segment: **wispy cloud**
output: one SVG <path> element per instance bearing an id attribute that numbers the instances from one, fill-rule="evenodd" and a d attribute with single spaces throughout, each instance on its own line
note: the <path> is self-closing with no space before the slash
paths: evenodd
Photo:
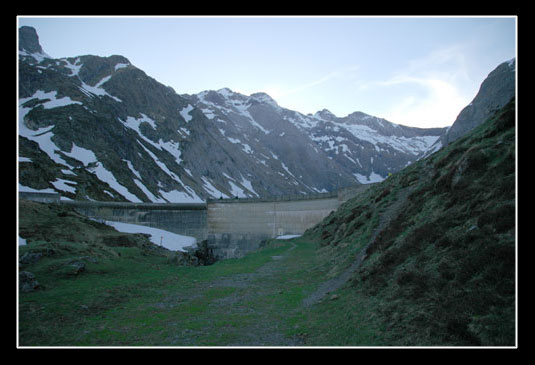
<path id="1" fill-rule="evenodd" d="M 355 65 L 347 67 L 341 68 L 331 72 L 315 80 L 308 82 L 302 84 L 285 90 L 282 90 L 280 95 L 284 96 L 301 92 L 316 86 L 320 85 L 337 78 L 346 77 L 353 77 L 360 67 L 361 66 Z"/>
<path id="2" fill-rule="evenodd" d="M 467 105 L 469 101 L 460 92 L 456 86 L 449 82 L 444 80 L 433 78 L 412 78 L 414 77 L 398 78 L 397 83 L 412 83 L 421 86 L 425 91 L 424 97 L 416 97 L 408 93 L 398 102 L 387 108 L 385 118 L 402 124 L 408 123 L 422 127 L 431 126 L 446 126 L 451 125 L 462 108 Z"/>
<path id="3" fill-rule="evenodd" d="M 384 91 L 395 88 L 398 94 L 394 97 L 395 101 L 385 107 L 385 111 L 383 117 L 397 123 L 423 126 L 444 126 L 451 125 L 462 108 L 468 104 L 472 96 L 468 95 L 464 87 L 469 80 L 464 53 L 464 48 L 461 44 L 454 46 L 437 50 L 424 57 L 410 60 L 406 66 L 400 69 L 387 79 L 371 81 L 360 86 L 360 92 L 373 90 L 377 92 Z"/>

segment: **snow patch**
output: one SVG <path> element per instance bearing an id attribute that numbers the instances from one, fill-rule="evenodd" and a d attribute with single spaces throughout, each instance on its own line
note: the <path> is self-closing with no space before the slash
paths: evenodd
<path id="1" fill-rule="evenodd" d="M 56 181 L 52 182 L 52 185 L 58 190 L 60 190 L 72 193 L 74 194 L 76 190 L 77 189 L 65 183 L 77 184 L 77 183 L 72 181 L 61 179 L 57 179 Z"/>
<path id="2" fill-rule="evenodd" d="M 90 163 L 97 162 L 97 160 L 96 156 L 93 152 L 93 151 L 77 146 L 73 141 L 73 145 L 71 149 L 71 152 L 67 153 L 65 153 L 66 155 L 75 159 L 82 162 L 85 166 L 89 165 Z"/>
<path id="3" fill-rule="evenodd" d="M 193 193 L 193 197 L 187 193 L 176 190 L 171 190 L 173 191 L 166 192 L 162 190 L 159 190 L 160 195 L 170 203 L 203 203 L 204 201 L 197 196 L 191 189 L 189 189 L 190 193 Z M 187 189 L 189 187 L 184 187 Z"/>
<path id="4" fill-rule="evenodd" d="M 259 194 L 255 192 L 252 186 L 251 181 L 250 181 L 246 179 L 242 176 L 241 185 L 243 186 L 252 193 L 258 197 L 259 197 Z"/>
<path id="5" fill-rule="evenodd" d="M 202 177 L 203 184 L 204 190 L 208 192 L 213 198 L 218 198 L 222 197 L 227 199 L 230 197 L 220 191 L 216 188 L 213 185 L 206 177 Z"/>
<path id="6" fill-rule="evenodd" d="M 164 199 L 154 196 L 150 191 L 140 180 L 136 179 L 134 179 L 134 182 L 152 202 L 157 203 L 165 203 L 166 201 Z"/>
<path id="7" fill-rule="evenodd" d="M 188 104 L 188 106 L 183 108 L 179 113 L 187 123 L 192 120 L 193 117 L 189 114 L 194 108 L 192 105 Z"/>
<path id="8" fill-rule="evenodd" d="M 382 175 L 377 174 L 372 171 L 372 172 L 369 176 L 361 175 L 363 174 L 353 173 L 353 174 L 359 183 L 363 184 L 367 184 L 380 182 L 386 179 L 381 176 Z"/>
<path id="9" fill-rule="evenodd" d="M 282 235 L 275 238 L 278 240 L 286 240 L 294 238 L 300 237 L 303 235 Z"/>
<path id="10" fill-rule="evenodd" d="M 124 125 L 129 128 L 133 130 L 145 141 L 161 151 L 165 150 L 173 156 L 177 164 L 180 164 L 182 161 L 181 156 L 181 152 L 179 143 L 172 140 L 165 142 L 160 138 L 158 142 L 154 142 L 142 134 L 139 128 L 141 123 L 147 122 L 154 129 L 156 129 L 156 122 L 141 112 L 141 118 L 136 118 L 129 116 L 127 117 L 126 121 L 122 121 L 119 117 L 118 120 Z M 152 159 L 158 160 L 155 156 L 142 145 L 145 149 L 154 158 Z"/>
<path id="11" fill-rule="evenodd" d="M 117 71 L 118 69 L 125 68 L 129 66 L 129 64 L 123 63 L 118 63 L 117 65 L 116 63 L 114 70 Z"/>
<path id="12" fill-rule="evenodd" d="M 77 104 L 82 105 L 82 103 L 78 101 L 74 101 L 67 96 L 58 99 L 56 96 L 58 91 L 45 92 L 41 90 L 37 90 L 31 97 L 23 98 L 19 99 L 19 106 L 21 106 L 28 101 L 36 98 L 40 100 L 50 100 L 41 104 L 46 109 L 50 109 L 54 108 L 61 107 L 73 104 Z M 31 109 L 25 108 L 29 111 Z"/>
<path id="13" fill-rule="evenodd" d="M 97 166 L 87 169 L 94 173 L 98 178 L 100 180 L 106 183 L 113 189 L 128 200 L 132 202 L 143 202 L 133 194 L 129 192 L 127 188 L 119 183 L 114 176 L 112 172 L 108 170 L 103 166 L 101 162 L 97 162 Z"/>
<path id="14" fill-rule="evenodd" d="M 50 59 L 53 57 L 51 57 L 46 53 L 44 51 L 42 52 L 28 53 L 28 52 L 24 50 L 20 50 L 19 53 L 20 56 L 30 56 L 34 58 L 38 63 L 42 62 L 42 61 L 47 58 Z"/>
<path id="15" fill-rule="evenodd" d="M 101 87 L 102 85 L 108 81 L 111 77 L 111 75 L 109 75 L 100 80 L 95 86 L 91 86 L 87 84 L 80 79 L 80 81 L 82 85 L 80 89 L 94 95 L 99 96 L 108 96 L 113 99 L 119 102 L 122 102 L 122 100 L 110 94 L 105 90 Z"/>
<path id="16" fill-rule="evenodd" d="M 150 241 L 156 245 L 164 247 L 169 250 L 186 252 L 186 247 L 194 246 L 197 242 L 194 237 L 186 236 L 155 228 L 139 225 L 125 223 L 121 222 L 105 221 L 106 224 L 112 226 L 118 231 L 125 233 L 141 233 L 150 235 Z"/>

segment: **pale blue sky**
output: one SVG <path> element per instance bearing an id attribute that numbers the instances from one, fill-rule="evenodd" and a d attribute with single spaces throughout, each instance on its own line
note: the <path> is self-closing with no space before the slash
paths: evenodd
<path id="1" fill-rule="evenodd" d="M 36 28 L 43 50 L 53 58 L 70 57 L 88 54 L 103 56 L 124 55 L 133 64 L 161 83 L 173 87 L 176 92 L 190 94 L 227 87 L 247 95 L 261 91 L 269 93 L 281 106 L 307 114 L 326 108 L 341 118 L 357 110 L 401 124 L 422 127 L 441 127 L 451 125 L 462 108 L 472 100 L 486 76 L 499 64 L 516 56 L 516 17 L 240 17 L 22 17 L 18 19 L 18 26 L 28 25 Z"/>

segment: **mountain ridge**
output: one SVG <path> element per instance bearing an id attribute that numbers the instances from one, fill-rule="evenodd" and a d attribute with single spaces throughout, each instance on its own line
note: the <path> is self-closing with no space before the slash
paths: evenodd
<path id="1" fill-rule="evenodd" d="M 403 126 L 356 111 L 341 119 L 325 109 L 306 115 L 282 107 L 265 92 L 257 92 L 247 96 L 225 88 L 204 91 L 196 94 L 178 94 L 170 87 L 160 83 L 135 66 L 125 56 L 115 55 L 105 57 L 88 55 L 56 59 L 47 56 L 39 45 L 37 33 L 21 28 L 20 32 L 35 37 L 19 36 L 19 191 L 60 192 L 64 199 L 147 202 L 199 202 L 211 198 L 254 197 L 325 192 L 352 185 L 381 181 L 390 174 L 412 163 L 444 134 L 445 128 L 423 129 Z"/>

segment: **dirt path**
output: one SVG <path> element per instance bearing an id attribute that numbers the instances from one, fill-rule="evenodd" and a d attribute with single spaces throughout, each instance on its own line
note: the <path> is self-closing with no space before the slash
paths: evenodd
<path id="1" fill-rule="evenodd" d="M 284 263 L 284 261 L 292 250 L 297 247 L 294 243 L 290 248 L 280 255 L 275 256 L 271 256 L 271 260 L 252 273 L 239 274 L 228 277 L 212 282 L 213 287 L 232 287 L 238 289 L 231 295 L 214 302 L 212 304 L 218 306 L 224 306 L 229 315 L 240 313 L 245 314 L 251 314 L 255 316 L 256 320 L 245 329 L 241 331 L 240 336 L 232 342 L 228 343 L 228 346 L 296 346 L 303 345 L 302 341 L 298 338 L 290 338 L 284 335 L 282 329 L 282 324 L 274 318 L 261 311 L 257 311 L 246 303 L 251 300 L 267 295 L 275 295 L 284 290 L 284 283 L 279 283 L 280 286 L 266 285 Z"/>
<path id="2" fill-rule="evenodd" d="M 287 337 L 284 333 L 284 323 L 272 316 L 273 311 L 267 310 L 261 305 L 257 307 L 251 303 L 258 303 L 262 299 L 277 295 L 284 291 L 285 283 L 276 280 L 275 276 L 285 264 L 288 254 L 297 246 L 294 244 L 281 254 L 276 256 L 271 256 L 271 260 L 266 263 L 254 272 L 236 274 L 216 279 L 207 283 L 203 290 L 213 290 L 229 288 L 235 289 L 231 294 L 214 300 L 209 304 L 208 317 L 214 319 L 213 323 L 197 331 L 184 331 L 174 339 L 182 345 L 191 345 L 198 344 L 197 340 L 208 332 L 214 336 L 221 336 L 216 342 L 222 342 L 226 346 L 246 347 L 251 346 L 273 346 L 282 347 L 303 345 L 301 339 Z M 234 330 L 231 325 L 225 328 L 217 329 L 214 323 L 222 319 L 239 321 L 239 329 Z"/>
<path id="3" fill-rule="evenodd" d="M 321 284 L 317 290 L 306 298 L 303 302 L 304 307 L 308 307 L 320 301 L 327 295 L 343 286 L 349 279 L 352 275 L 359 267 L 367 255 L 367 249 L 375 240 L 380 232 L 388 226 L 392 220 L 398 216 L 401 208 L 406 201 L 412 189 L 402 189 L 398 194 L 396 202 L 394 202 L 381 214 L 378 226 L 374 229 L 368 242 L 359 253 L 351 265 L 340 275 Z"/>

